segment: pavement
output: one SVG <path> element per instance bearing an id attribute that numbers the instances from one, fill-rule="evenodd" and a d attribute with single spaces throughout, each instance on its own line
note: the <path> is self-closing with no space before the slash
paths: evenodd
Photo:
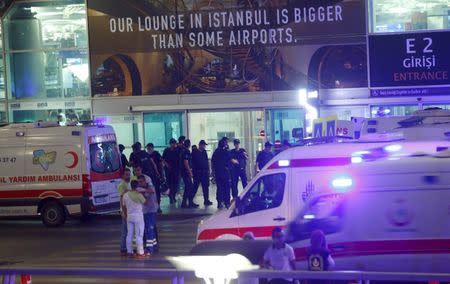
<path id="1" fill-rule="evenodd" d="M 46 228 L 38 218 L 0 218 L 0 266 L 44 268 L 72 267 L 121 268 L 174 268 L 166 259 L 167 256 L 174 256 L 187 255 L 195 244 L 196 238 L 197 226 L 200 220 L 216 212 L 217 204 L 204 209 L 202 196 L 201 195 L 194 201 L 202 205 L 197 209 L 179 209 L 180 201 L 175 205 L 170 205 L 167 197 L 163 198 L 161 206 L 163 214 L 158 217 L 157 224 L 160 242 L 160 248 L 159 252 L 144 260 L 129 259 L 121 257 L 119 252 L 121 221 L 121 217 L 117 215 L 97 216 L 88 222 L 84 223 L 75 219 L 68 220 L 64 226 L 57 228 Z M 78 278 L 70 277 L 33 277 L 33 284 L 40 283 L 168 283 L 168 281 L 159 282 L 155 280 L 138 280 Z"/>

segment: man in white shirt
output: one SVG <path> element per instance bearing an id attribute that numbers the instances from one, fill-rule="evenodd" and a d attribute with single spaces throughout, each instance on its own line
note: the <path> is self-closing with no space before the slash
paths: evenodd
<path id="1" fill-rule="evenodd" d="M 266 251 L 264 255 L 264 268 L 269 269 L 284 271 L 290 271 L 295 270 L 295 256 L 293 248 L 285 242 L 285 236 L 284 231 L 278 227 L 273 229 L 272 233 L 272 237 L 273 243 Z M 271 279 L 268 283 L 277 284 L 292 283 L 293 279 Z"/>

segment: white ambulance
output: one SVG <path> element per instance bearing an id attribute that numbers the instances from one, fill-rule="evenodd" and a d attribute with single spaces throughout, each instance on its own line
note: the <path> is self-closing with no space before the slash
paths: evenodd
<path id="1" fill-rule="evenodd" d="M 417 253 L 434 252 L 450 262 L 450 158 L 410 157 L 420 155 L 447 155 L 450 148 L 450 123 L 440 123 L 431 127 L 440 129 L 428 138 L 434 140 L 412 141 L 405 140 L 400 130 L 391 135 L 387 133 L 374 133 L 359 140 L 306 147 L 294 147 L 279 154 L 250 182 L 236 201 L 228 210 L 219 212 L 199 224 L 197 237 L 198 245 L 192 253 L 219 252 L 239 252 L 243 242 L 220 242 L 224 240 L 240 240 L 246 232 L 252 232 L 257 239 L 270 239 L 272 229 L 276 227 L 290 228 L 291 239 L 295 248 L 298 262 L 304 260 L 305 248 L 308 244 L 311 230 L 315 228 L 323 229 L 327 235 L 333 255 L 345 258 L 337 267 L 341 269 L 350 269 L 414 271 L 419 259 L 415 258 L 403 267 L 393 266 L 391 261 L 400 255 L 409 255 L 407 250 L 391 253 L 392 249 L 401 243 L 410 244 L 409 251 L 417 249 Z M 352 203 L 364 202 L 362 210 L 354 213 L 345 210 L 345 215 L 328 217 L 339 205 L 341 200 L 353 199 Z M 321 198 L 332 201 L 330 212 L 319 212 L 323 203 Z M 421 125 L 405 126 L 407 134 L 414 133 L 413 128 L 417 131 L 427 131 Z M 414 219 L 408 220 L 411 216 L 402 216 L 403 205 L 413 210 Z M 437 257 L 433 264 L 433 271 L 442 271 L 449 268 L 439 264 Z M 250 246 L 258 246 L 256 242 L 245 245 L 244 251 L 248 252 Z M 339 230 L 333 229 L 335 225 L 329 222 L 330 218 L 339 224 Z M 374 250 L 379 244 L 384 251 Z M 309 213 L 319 206 L 318 213 Z M 376 254 L 384 255 L 379 258 L 372 258 Z M 435 217 L 439 222 L 430 222 Z M 380 263 L 380 259 L 385 259 L 385 264 Z M 367 200 L 368 195 L 374 206 Z M 411 243 L 415 238 L 420 241 Z M 344 223 L 349 230 L 344 230 Z M 363 221 L 366 215 L 368 222 Z"/>
<path id="2" fill-rule="evenodd" d="M 14 216 L 41 215 L 44 225 L 54 227 L 63 225 L 68 215 L 85 215 L 89 213 L 105 213 L 119 210 L 119 198 L 117 190 L 117 186 L 120 181 L 121 167 L 121 161 L 114 131 L 110 126 L 97 125 L 75 126 L 61 126 L 51 123 L 12 124 L 0 126 L 0 216 Z"/>

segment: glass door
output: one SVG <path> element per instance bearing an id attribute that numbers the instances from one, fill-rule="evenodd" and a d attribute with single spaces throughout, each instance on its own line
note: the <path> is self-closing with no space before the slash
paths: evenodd
<path id="1" fill-rule="evenodd" d="M 178 139 L 178 137 L 182 135 L 183 129 L 183 112 L 160 112 L 156 113 L 144 113 L 144 146 L 148 143 L 154 143 L 155 149 L 161 153 L 167 146 L 170 139 L 173 138 Z"/>
<path id="2" fill-rule="evenodd" d="M 293 136 L 292 130 L 295 128 L 304 128 L 305 118 L 305 113 L 303 109 L 297 108 L 290 109 L 267 109 L 266 114 L 267 132 L 268 140 L 273 143 L 278 142 L 283 142 L 284 139 L 293 144 L 296 140 Z"/>
<path id="3" fill-rule="evenodd" d="M 234 111 L 195 112 L 188 112 L 189 137 L 193 145 L 198 143 L 203 138 L 208 144 L 207 150 L 209 159 L 217 147 L 218 141 L 225 136 L 229 138 L 229 145 L 230 149 L 234 149 L 233 140 L 239 138 L 241 147 L 247 151 L 249 158 L 247 165 L 247 174 L 249 178 L 253 176 L 255 160 L 257 151 L 261 149 L 266 137 L 260 135 L 264 135 L 264 114 L 263 110 L 236 110 Z"/>

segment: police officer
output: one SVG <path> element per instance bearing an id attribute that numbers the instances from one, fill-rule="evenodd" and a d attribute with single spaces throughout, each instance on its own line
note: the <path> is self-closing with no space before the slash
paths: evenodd
<path id="1" fill-rule="evenodd" d="M 246 150 L 240 147 L 240 139 L 234 139 L 233 143 L 235 148 L 230 151 L 232 160 L 232 184 L 231 186 L 233 199 L 238 196 L 238 183 L 240 177 L 242 184 L 243 188 L 245 188 L 247 184 L 246 163 L 247 165 L 248 155 Z"/>
<path id="2" fill-rule="evenodd" d="M 166 178 L 167 182 L 170 192 L 169 191 L 170 204 L 174 204 L 176 202 L 176 198 L 175 198 L 179 188 L 180 172 L 180 158 L 179 149 L 177 146 L 177 141 L 172 137 L 169 142 L 170 146 L 165 149 L 163 153 L 163 157 L 164 165 L 166 169 Z"/>
<path id="3" fill-rule="evenodd" d="M 206 146 L 208 145 L 205 140 L 201 140 L 198 145 L 198 149 L 194 150 L 194 147 L 192 147 L 192 156 L 193 178 L 193 184 L 194 182 L 193 191 L 193 195 L 195 196 L 197 192 L 199 186 L 201 183 L 203 193 L 204 201 L 204 205 L 209 206 L 213 204 L 209 199 L 209 176 L 210 174 L 208 158 L 206 150 Z"/>
<path id="4" fill-rule="evenodd" d="M 272 146 L 273 146 L 268 140 L 265 144 L 264 150 L 258 153 L 256 160 L 256 172 L 258 173 L 274 156 L 272 152 Z"/>
<path id="5" fill-rule="evenodd" d="M 211 160 L 212 164 L 213 173 L 215 177 L 217 186 L 217 192 L 216 196 L 218 204 L 218 209 L 224 208 L 224 206 L 228 208 L 230 205 L 230 169 L 231 157 L 229 152 L 226 148 L 227 141 L 223 139 L 219 141 L 218 148 L 214 152 Z"/>
<path id="6" fill-rule="evenodd" d="M 182 155 L 183 161 L 182 169 L 181 174 L 183 180 L 184 186 L 183 200 L 182 201 L 181 208 L 195 208 L 199 206 L 193 202 L 194 195 L 193 194 L 193 181 L 192 160 L 192 156 L 190 151 L 191 143 L 189 139 L 184 140 L 184 146 Z"/>

